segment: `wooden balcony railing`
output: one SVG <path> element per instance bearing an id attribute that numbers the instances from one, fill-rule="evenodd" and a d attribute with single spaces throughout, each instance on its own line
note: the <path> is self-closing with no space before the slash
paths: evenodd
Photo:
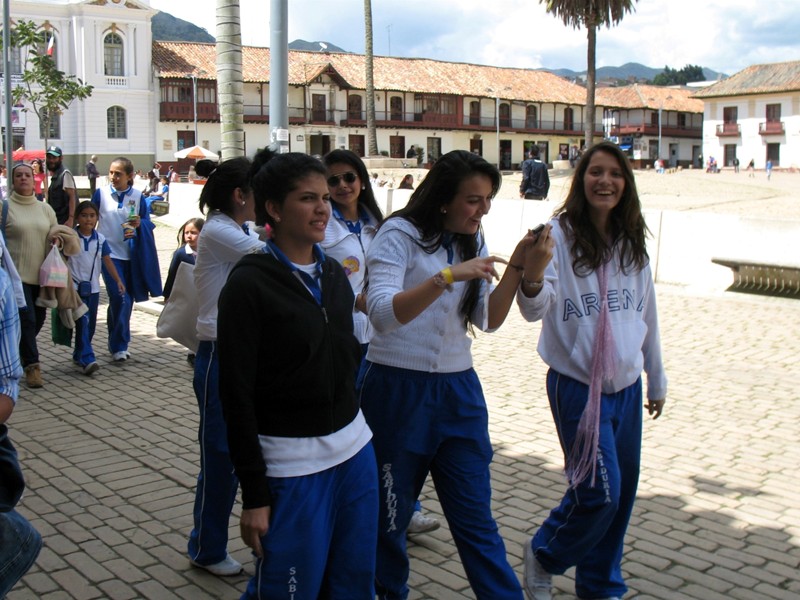
<path id="1" fill-rule="evenodd" d="M 716 135 L 720 137 L 736 137 L 741 136 L 741 125 L 738 123 L 724 123 L 716 125 Z"/>
<path id="2" fill-rule="evenodd" d="M 768 121 L 759 123 L 759 135 L 781 135 L 785 134 L 785 127 L 783 121 Z"/>

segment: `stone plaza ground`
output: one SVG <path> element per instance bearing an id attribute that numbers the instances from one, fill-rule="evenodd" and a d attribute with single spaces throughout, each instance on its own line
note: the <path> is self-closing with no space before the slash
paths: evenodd
<path id="1" fill-rule="evenodd" d="M 797 599 L 800 595 L 800 397 L 800 300 L 656 285 L 669 390 L 665 412 L 659 421 L 645 420 L 640 494 L 628 533 L 623 569 L 631 589 L 626 598 L 719 600 Z M 229 551 L 245 565 L 245 575 L 222 580 L 191 567 L 185 554 L 198 464 L 197 410 L 185 348 L 155 337 L 156 316 L 137 309 L 132 320 L 132 360 L 116 365 L 103 350 L 106 333 L 102 306 L 95 346 L 102 368 L 92 379 L 81 375 L 71 363 L 69 349 L 51 345 L 48 329 L 39 336 L 45 388 L 23 391 L 9 426 L 29 485 L 20 509 L 43 534 L 45 545 L 36 564 L 8 596 L 10 600 L 112 599 L 195 600 L 239 597 L 252 570 L 250 554 L 238 537 L 238 504 L 231 521 Z M 522 546 L 564 493 L 563 461 L 544 390 L 545 368 L 535 350 L 540 325 L 525 323 L 513 306 L 506 323 L 495 334 L 478 334 L 472 349 L 490 410 L 490 431 L 494 446 L 494 509 L 512 566 L 522 576 Z M 800 221 L 800 175 L 776 172 L 773 176 L 686 171 L 672 174 L 636 173 L 644 205 L 656 209 L 740 214 Z M 446 524 L 433 534 L 417 536 L 410 543 L 412 600 L 473 598 Z M 163 270 L 175 246 L 175 228 L 160 224 L 157 230 Z M 574 599 L 572 571 L 555 579 L 555 600 Z M 442 518 L 434 489 L 428 484 L 422 502 L 429 514 Z M 569 178 L 553 173 L 552 205 L 564 197 Z M 501 196 L 514 197 L 519 178 L 507 177 Z M 800 254 L 800 243 L 786 252 Z"/>

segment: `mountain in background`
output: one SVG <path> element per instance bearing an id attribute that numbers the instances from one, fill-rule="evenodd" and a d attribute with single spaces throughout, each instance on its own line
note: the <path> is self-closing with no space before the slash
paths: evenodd
<path id="1" fill-rule="evenodd" d="M 664 72 L 664 68 L 653 68 L 642 65 L 638 63 L 627 63 L 618 67 L 598 67 L 596 70 L 596 77 L 598 81 L 605 80 L 621 80 L 626 81 L 630 79 L 651 81 L 658 75 Z M 568 69 L 539 69 L 558 75 L 567 79 L 573 80 L 578 78 L 585 79 L 586 75 L 586 71 L 575 71 Z M 728 76 L 704 67 L 703 72 L 707 81 L 714 81 L 720 78 L 725 78 Z"/>
<path id="2" fill-rule="evenodd" d="M 321 51 L 330 52 L 347 53 L 347 51 L 329 42 L 322 42 L 318 41 L 310 42 L 299 39 L 288 44 L 288 48 L 291 50 L 310 51 L 323 52 Z"/>
<path id="3" fill-rule="evenodd" d="M 184 20 L 175 17 L 161 10 L 152 18 L 152 32 L 153 40 L 160 41 L 180 41 L 214 43 L 216 39 L 204 29 Z M 598 81 L 614 80 L 619 81 L 651 81 L 658 75 L 664 72 L 664 68 L 652 68 L 636 63 L 627 63 L 618 67 L 600 67 L 596 69 L 596 76 Z M 301 39 L 297 39 L 288 44 L 289 50 L 295 50 L 321 52 L 349 52 L 330 42 L 315 41 L 311 42 Z M 571 80 L 585 79 L 586 71 L 579 72 L 568 69 L 540 69 Z M 707 81 L 714 81 L 728 76 L 706 68 L 702 69 Z"/>
<path id="4" fill-rule="evenodd" d="M 213 43 L 216 41 L 214 37 L 208 33 L 205 29 L 198 27 L 192 23 L 175 17 L 165 12 L 161 11 L 153 16 L 151 23 L 152 33 L 152 37 L 154 41 L 174 41 L 197 42 Z"/>

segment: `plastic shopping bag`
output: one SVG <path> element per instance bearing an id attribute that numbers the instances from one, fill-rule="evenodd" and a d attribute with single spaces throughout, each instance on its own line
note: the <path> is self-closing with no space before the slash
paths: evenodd
<path id="1" fill-rule="evenodd" d="M 54 244 L 51 249 L 40 268 L 40 286 L 59 288 L 66 288 L 70 280 L 68 268 L 57 246 Z"/>

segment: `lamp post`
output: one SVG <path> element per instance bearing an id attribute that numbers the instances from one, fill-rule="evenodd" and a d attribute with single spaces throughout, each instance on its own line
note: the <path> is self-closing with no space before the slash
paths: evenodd
<path id="1" fill-rule="evenodd" d="M 486 91 L 495 95 L 495 114 L 496 136 L 497 167 L 500 171 L 501 165 L 500 131 L 499 112 L 499 91 L 496 91 L 491 88 L 486 88 Z M 502 89 L 505 91 L 510 89 L 508 86 Z"/>
<path id="2" fill-rule="evenodd" d="M 197 75 L 193 73 L 189 75 L 192 81 L 193 115 L 194 127 L 194 145 L 199 145 L 198 136 L 198 126 L 197 103 Z"/>
<path id="3" fill-rule="evenodd" d="M 662 157 L 662 121 L 663 99 L 659 105 L 658 116 L 658 158 L 661 159 Z"/>

